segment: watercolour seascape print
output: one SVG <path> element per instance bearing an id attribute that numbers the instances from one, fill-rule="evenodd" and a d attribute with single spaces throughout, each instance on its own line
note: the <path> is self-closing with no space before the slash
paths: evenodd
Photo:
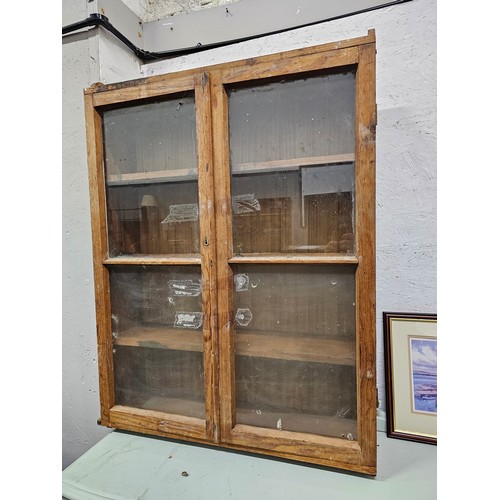
<path id="1" fill-rule="evenodd" d="M 437 340 L 433 338 L 417 337 L 409 337 L 410 344 L 411 376 L 411 390 L 412 396 L 411 400 L 413 412 L 437 414 Z"/>

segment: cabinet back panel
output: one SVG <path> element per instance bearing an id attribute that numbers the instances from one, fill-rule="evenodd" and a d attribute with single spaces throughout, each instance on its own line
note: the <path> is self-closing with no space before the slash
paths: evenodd
<path id="1" fill-rule="evenodd" d="M 238 356 L 236 362 L 236 422 L 242 424 L 259 425 L 259 416 L 262 421 L 261 426 L 287 430 L 339 437 L 336 426 L 332 434 L 328 431 L 329 425 L 324 427 L 320 424 L 329 420 L 341 422 L 341 418 L 356 421 L 356 380 L 354 367 L 319 363 L 312 363 L 284 360 L 272 360 L 243 356 Z M 354 425 L 348 425 L 354 439 L 355 437 Z M 268 415 L 273 415 L 274 419 L 269 422 Z"/>
<path id="2" fill-rule="evenodd" d="M 239 332 L 259 332 L 269 335 L 280 335 L 319 338 L 348 338 L 354 342 L 355 334 L 355 276 L 353 266 L 335 267 L 324 265 L 286 265 L 233 265 L 234 281 L 234 307 L 236 336 Z M 248 318 L 238 318 L 238 310 L 242 315 L 248 314 Z"/>
<path id="3" fill-rule="evenodd" d="M 204 418 L 203 359 L 202 353 L 140 347 L 117 346 L 114 353 L 115 375 L 115 398 L 116 404 L 138 408 L 174 413 L 200 418 Z M 185 400 L 185 404 L 180 403 Z"/>
<path id="4" fill-rule="evenodd" d="M 355 72 L 335 73 L 295 79 L 286 77 L 280 81 L 246 87 L 229 89 L 229 122 L 231 153 L 231 164 L 234 166 L 242 163 L 257 162 L 349 153 L 354 151 L 355 137 Z"/>

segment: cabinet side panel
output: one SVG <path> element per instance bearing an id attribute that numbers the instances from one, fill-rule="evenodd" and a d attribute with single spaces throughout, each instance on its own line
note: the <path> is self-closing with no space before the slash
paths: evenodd
<path id="1" fill-rule="evenodd" d="M 356 132 L 357 136 L 356 165 L 356 231 L 357 235 L 356 244 L 359 263 L 356 275 L 357 328 L 358 390 L 358 433 L 362 456 L 362 462 L 366 465 L 375 466 L 376 462 L 376 373 L 375 286 L 375 139 L 376 117 L 375 88 L 375 44 L 360 46 L 360 54 L 357 75 L 356 99 L 357 105 Z"/>
<path id="2" fill-rule="evenodd" d="M 109 277 L 108 272 L 102 262 L 107 256 L 107 247 L 105 197 L 102 154 L 102 126 L 100 114 L 93 108 L 93 94 L 86 94 L 85 99 L 85 111 L 87 135 L 87 151 L 89 175 L 90 202 L 93 248 L 93 259 L 95 290 L 98 354 L 98 362 L 100 394 L 101 422 L 104 426 L 109 424 L 109 410 L 114 404 L 114 388 L 110 319 Z"/>

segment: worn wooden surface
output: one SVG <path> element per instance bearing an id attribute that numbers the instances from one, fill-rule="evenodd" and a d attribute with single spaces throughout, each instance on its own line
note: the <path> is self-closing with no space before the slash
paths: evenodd
<path id="1" fill-rule="evenodd" d="M 85 95 L 92 208 L 100 370 L 102 424 L 123 429 L 213 444 L 371 474 L 376 473 L 375 406 L 375 170 L 375 35 L 371 30 L 366 37 L 211 67 L 88 89 Z M 226 85 L 297 74 L 305 75 L 335 67 L 351 71 L 356 66 L 356 147 L 354 152 L 308 156 L 304 158 L 245 161 L 236 165 L 233 173 L 240 179 L 250 174 L 275 170 L 297 176 L 299 167 L 355 161 L 356 193 L 354 208 L 342 193 L 302 200 L 303 214 L 320 221 L 306 230 L 308 240 L 291 245 L 290 227 L 298 222 L 297 214 L 289 212 L 287 197 L 269 196 L 260 200 L 263 217 L 257 221 L 254 214 L 232 214 L 228 97 Z M 191 237 L 198 225 L 185 221 L 174 228 L 179 234 L 165 233 L 168 240 L 178 242 L 173 246 L 158 245 L 148 235 L 152 229 L 144 223 L 137 225 L 137 248 L 128 253 L 137 254 L 109 258 L 107 247 L 101 123 L 100 113 L 115 104 L 131 102 L 139 103 L 168 94 L 174 95 L 186 91 L 195 92 L 198 174 L 199 236 Z M 178 332 L 171 328 L 153 326 L 120 332 L 116 339 L 122 357 L 136 349 L 184 351 L 185 355 L 203 352 L 203 380 L 204 412 L 198 400 L 166 397 L 165 405 L 153 395 L 138 408 L 115 404 L 110 320 L 109 271 L 116 266 L 165 266 L 191 264 L 200 265 L 202 282 L 203 332 Z M 277 335 L 265 335 L 265 331 L 235 331 L 234 277 L 236 265 L 259 266 L 302 266 L 306 264 L 355 269 L 356 289 L 353 302 L 355 322 L 342 317 L 346 304 L 336 298 L 330 306 L 338 313 L 339 325 L 350 340 L 336 336 L 322 326 L 299 337 L 293 332 L 301 320 L 283 316 Z M 311 418 L 292 397 L 287 418 L 295 418 L 294 431 L 271 427 L 280 412 L 269 407 L 264 410 L 267 420 L 254 417 L 254 406 L 241 404 L 248 394 L 237 390 L 252 373 L 239 368 L 239 357 L 283 363 L 324 364 L 357 371 L 357 384 L 351 393 L 357 400 L 355 417 L 340 423 L 349 427 L 351 436 L 336 437 L 335 407 L 319 410 Z M 194 173 L 180 165 L 171 171 L 113 173 L 107 180 L 114 189 L 163 181 L 183 181 Z M 320 220 L 324 211 L 348 219 L 354 209 L 355 228 L 345 229 Z M 280 382 L 287 391 L 303 377 L 298 371 L 289 381 Z M 310 431 L 311 421 L 317 427 L 329 428 L 327 437 Z M 148 220 L 156 221 L 157 215 L 147 208 Z M 311 291 L 311 300 L 320 304 L 321 298 Z M 250 240 L 241 239 L 246 229 L 250 228 Z M 291 198 L 295 204 L 301 198 L 296 194 Z M 261 244 L 259 235 L 265 235 L 265 244 Z M 338 248 L 334 248 L 328 239 L 334 239 Z M 122 376 L 118 389 L 123 392 L 123 380 Z M 139 394 L 139 386 L 130 387 Z"/>
<path id="2" fill-rule="evenodd" d="M 177 254 L 175 255 L 145 255 L 135 256 L 129 255 L 106 258 L 101 262 L 107 266 L 132 265 L 201 265 L 201 258 L 202 257 L 190 254 Z"/>
<path id="3" fill-rule="evenodd" d="M 355 350 L 352 342 L 343 340 L 329 339 L 298 338 L 279 336 L 269 336 L 262 333 L 238 333 L 235 337 L 236 350 L 238 355 L 273 359 L 280 359 L 353 366 L 355 365 Z M 202 352 L 203 344 L 201 332 L 192 330 L 162 327 L 132 327 L 119 334 L 114 341 L 116 345 L 192 351 Z"/>
<path id="4" fill-rule="evenodd" d="M 212 141 L 212 126 L 210 80 L 207 73 L 195 76 L 196 120 L 197 125 L 198 157 L 199 207 L 200 229 L 200 242 L 202 285 L 203 334 L 204 348 L 204 388 L 206 407 L 206 428 L 207 438 L 218 441 L 219 416 L 218 373 L 218 359 L 217 300 L 216 245 L 215 214 L 213 199 L 214 195 L 214 175 Z"/>
<path id="5" fill-rule="evenodd" d="M 328 363 L 340 365 L 355 366 L 355 358 L 354 345 L 350 341 L 330 339 L 299 338 L 247 333 L 237 333 L 235 336 L 235 347 L 238 355 L 264 358 L 288 360 L 305 361 L 316 363 Z"/>
<path id="6" fill-rule="evenodd" d="M 356 201 L 356 254 L 359 260 L 356 276 L 356 299 L 357 351 L 358 369 L 357 373 L 358 385 L 358 436 L 363 445 L 361 450 L 363 462 L 375 468 L 376 464 L 376 364 L 376 337 L 375 316 L 376 312 L 375 253 L 375 199 L 376 178 L 375 173 L 375 131 L 376 127 L 375 74 L 375 44 L 360 46 L 360 61 L 357 73 L 357 87 L 356 91 L 358 104 L 356 123 L 357 144 L 356 155 L 356 190 L 358 194 Z"/>
<path id="7" fill-rule="evenodd" d="M 100 402 L 100 418 L 103 425 L 109 425 L 109 410 L 114 404 L 114 385 L 112 353 L 109 286 L 109 273 L 102 263 L 108 254 L 107 238 L 104 175 L 102 167 L 103 157 L 102 124 L 100 114 L 94 109 L 91 96 L 85 95 L 85 109 L 90 201 L 91 223 L 92 231 L 94 280 L 96 308 L 96 317 Z"/>
<path id="8" fill-rule="evenodd" d="M 187 351 L 195 351 L 202 352 L 204 347 L 203 340 L 203 334 L 199 331 L 184 329 L 161 327 L 132 327 L 117 336 L 114 342 L 117 345 L 141 347 L 146 347 Z"/>
<path id="9" fill-rule="evenodd" d="M 235 418 L 235 384 L 232 292 L 233 274 L 228 262 L 231 255 L 233 243 L 232 238 L 231 215 L 229 141 L 228 126 L 227 96 L 222 84 L 220 72 L 214 72 L 211 80 L 212 94 L 213 152 L 214 156 L 215 198 L 215 205 L 217 240 L 218 327 L 219 333 L 219 366 L 220 436 L 222 441 L 230 434 Z"/>
<path id="10" fill-rule="evenodd" d="M 260 254 L 234 255 L 229 259 L 229 263 L 234 264 L 327 264 L 350 265 L 357 264 L 359 259 L 355 256 L 336 254 L 285 254 Z"/>
<path id="11" fill-rule="evenodd" d="M 193 89 L 194 85 L 194 77 L 193 73 L 178 77 L 176 76 L 175 81 L 168 79 L 145 79 L 137 86 L 108 86 L 109 91 L 101 93 L 102 87 L 95 88 L 94 101 L 94 106 L 104 106 L 112 104 L 122 103 L 142 99 L 149 99 L 153 97 L 182 92 Z"/>
<path id="12" fill-rule="evenodd" d="M 110 417 L 111 425 L 116 428 L 122 428 L 141 433 L 150 431 L 154 434 L 171 437 L 180 436 L 193 439 L 204 439 L 206 435 L 205 420 L 203 419 L 149 410 L 120 406 L 117 405 L 110 409 Z"/>

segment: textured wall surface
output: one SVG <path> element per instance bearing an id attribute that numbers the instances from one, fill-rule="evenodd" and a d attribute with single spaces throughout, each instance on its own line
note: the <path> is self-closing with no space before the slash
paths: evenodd
<path id="1" fill-rule="evenodd" d="M 82 89 L 95 81 L 107 83 L 152 74 L 157 74 L 298 48 L 363 35 L 374 27 L 377 38 L 377 97 L 378 107 L 377 156 L 377 381 L 382 399 L 384 392 L 382 311 L 436 312 L 436 0 L 415 0 L 406 3 L 343 19 L 238 44 L 144 66 L 140 75 L 139 66 L 119 44 L 100 34 L 73 36 L 63 44 L 63 350 L 63 466 L 67 465 L 88 449 L 108 431 L 96 425 L 99 409 L 99 395 L 97 379 L 95 319 L 89 205 Z M 86 0 L 72 0 L 63 3 L 63 25 L 86 17 Z"/>
<path id="2" fill-rule="evenodd" d="M 151 21 L 178 14 L 193 12 L 213 7 L 234 3 L 239 0 L 123 0 L 123 2 L 141 18 L 145 22 Z"/>
<path id="3" fill-rule="evenodd" d="M 63 80 L 62 85 L 63 136 L 62 166 L 62 203 L 63 207 L 62 222 L 63 237 L 62 292 L 63 307 L 62 328 L 62 359 L 63 363 L 62 384 L 62 421 L 63 468 L 67 466 L 106 434 L 106 430 L 95 425 L 99 414 L 99 395 L 97 371 L 97 355 L 92 263 L 92 249 L 90 235 L 90 214 L 86 156 L 85 130 L 83 100 L 83 88 L 99 78 L 97 47 L 94 32 L 91 36 L 83 34 L 64 39 L 62 53 Z M 64 15 L 68 23 L 87 17 L 85 0 L 72 0 L 64 3 Z"/>

